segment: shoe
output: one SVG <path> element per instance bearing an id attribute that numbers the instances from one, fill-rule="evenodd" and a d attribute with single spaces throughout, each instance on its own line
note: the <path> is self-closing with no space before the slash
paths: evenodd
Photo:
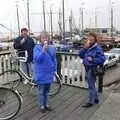
<path id="1" fill-rule="evenodd" d="M 94 102 L 97 104 L 99 104 L 99 100 L 97 98 Z"/>
<path id="2" fill-rule="evenodd" d="M 45 110 L 50 111 L 52 111 L 52 108 L 48 107 L 45 107 Z"/>
<path id="3" fill-rule="evenodd" d="M 91 103 L 87 103 L 81 107 L 85 107 L 83 108 L 89 108 L 93 106 L 93 104 Z"/>
<path id="4" fill-rule="evenodd" d="M 45 108 L 41 108 L 40 111 L 41 113 L 45 113 Z"/>

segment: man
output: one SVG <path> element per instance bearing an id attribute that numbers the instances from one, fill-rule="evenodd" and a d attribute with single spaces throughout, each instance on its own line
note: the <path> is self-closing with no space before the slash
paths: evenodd
<path id="1" fill-rule="evenodd" d="M 29 76 L 32 74 L 32 68 L 33 54 L 33 49 L 35 45 L 34 40 L 30 37 L 29 37 L 28 33 L 28 29 L 26 28 L 22 28 L 21 31 L 21 36 L 17 37 L 14 41 L 14 47 L 17 51 L 18 49 L 18 52 L 22 51 L 22 52 L 18 55 L 22 55 L 23 58 L 24 54 L 25 53 L 21 53 L 24 51 L 27 51 L 28 55 L 27 57 L 27 61 L 25 62 L 20 62 L 20 65 L 24 73 Z"/>
<path id="2" fill-rule="evenodd" d="M 105 60 L 105 56 L 102 49 L 98 44 L 97 42 L 97 38 L 95 34 L 93 33 L 89 33 L 87 39 L 86 44 L 85 42 L 84 48 L 80 50 L 79 54 L 80 56 L 83 60 L 83 64 L 84 64 L 87 76 L 87 79 L 89 91 L 89 101 L 82 107 L 91 107 L 95 104 L 98 104 L 99 102 L 99 100 L 96 88 L 95 87 L 95 76 L 93 71 L 97 68 L 98 65 L 103 65 L 103 64 Z"/>

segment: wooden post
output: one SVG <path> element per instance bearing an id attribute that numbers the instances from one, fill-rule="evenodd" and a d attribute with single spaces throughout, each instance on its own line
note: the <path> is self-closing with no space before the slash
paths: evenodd
<path id="1" fill-rule="evenodd" d="M 57 53 L 57 72 L 60 77 L 61 75 L 61 66 L 62 58 L 60 53 Z"/>

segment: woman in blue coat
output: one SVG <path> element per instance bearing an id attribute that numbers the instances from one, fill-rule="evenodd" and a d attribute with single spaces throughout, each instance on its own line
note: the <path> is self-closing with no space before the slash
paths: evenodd
<path id="1" fill-rule="evenodd" d="M 48 95 L 50 88 L 51 84 L 52 84 L 55 72 L 57 68 L 56 59 L 56 52 L 55 48 L 51 47 L 53 46 L 48 45 L 49 36 L 48 33 L 43 31 L 42 33 L 41 31 L 40 40 L 41 40 L 40 44 L 37 44 L 34 49 L 33 57 L 34 67 L 34 73 L 35 81 L 38 85 L 39 90 L 40 102 L 39 100 L 40 104 L 40 110 L 41 112 L 45 112 L 46 110 L 50 111 L 52 109 L 48 107 Z"/>
<path id="2" fill-rule="evenodd" d="M 93 33 L 89 33 L 86 43 L 84 46 L 85 47 L 80 50 L 79 55 L 83 60 L 83 64 L 84 64 L 87 76 L 87 79 L 89 91 L 89 101 L 82 107 L 91 107 L 95 104 L 98 104 L 99 102 L 99 100 L 96 88 L 95 87 L 95 76 L 93 72 L 96 68 L 99 65 L 103 65 L 103 64 L 105 60 L 105 56 L 101 47 L 98 45 L 96 35 Z"/>

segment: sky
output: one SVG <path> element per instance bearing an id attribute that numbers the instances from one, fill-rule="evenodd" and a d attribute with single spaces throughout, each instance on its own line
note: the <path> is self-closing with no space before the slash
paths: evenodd
<path id="1" fill-rule="evenodd" d="M 83 8 L 84 12 L 84 28 L 89 27 L 110 27 L 110 0 L 65 0 L 65 14 L 66 28 L 68 31 L 69 27 L 69 17 L 71 9 L 73 11 L 74 21 L 74 25 L 77 27 L 81 26 L 80 25 L 80 8 Z M 26 2 L 27 0 L 0 0 L 0 24 L 3 24 L 14 31 L 18 31 L 17 26 L 16 7 L 16 1 L 17 1 L 19 10 L 20 22 L 20 28 L 25 27 L 27 27 Z M 42 5 L 42 1 L 44 0 L 29 0 L 30 2 L 30 23 L 31 31 L 34 32 L 40 32 L 42 29 L 43 31 L 43 24 Z M 62 0 L 45 0 L 46 8 L 46 21 L 47 31 L 50 31 L 50 13 L 49 15 L 50 7 L 51 7 L 53 11 L 53 28 L 54 32 L 58 32 L 59 28 L 58 23 L 58 16 L 59 8 L 63 9 L 62 8 Z M 112 5 L 114 13 L 114 27 L 117 27 L 115 28 L 120 29 L 120 23 L 119 25 L 120 17 L 120 0 L 111 0 L 113 4 Z M 6 30 L 0 26 L 0 33 L 2 36 L 2 33 L 8 33 L 8 30 Z M 96 12 L 97 20 L 97 25 L 95 25 L 95 14 Z"/>

